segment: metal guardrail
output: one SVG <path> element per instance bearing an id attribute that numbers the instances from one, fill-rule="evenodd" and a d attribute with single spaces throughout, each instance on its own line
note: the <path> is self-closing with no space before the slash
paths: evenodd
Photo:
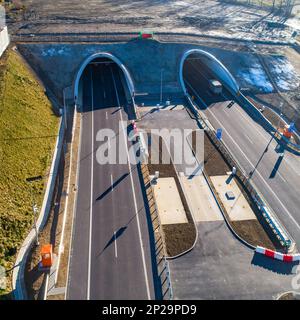
<path id="1" fill-rule="evenodd" d="M 167 257 L 164 257 L 164 261 L 165 265 L 166 275 L 167 289 L 165 295 L 168 291 L 169 293 L 169 299 L 167 300 L 173 300 L 173 290 L 171 280 L 170 272 L 169 263 L 166 258 Z"/>
<path id="2" fill-rule="evenodd" d="M 249 178 L 242 168 L 238 161 L 229 150 L 225 144 L 217 139 L 216 136 L 215 130 L 211 128 L 211 127 L 202 116 L 192 100 L 189 95 L 186 95 L 187 100 L 192 107 L 194 112 L 199 120 L 201 125 L 206 131 L 209 136 L 215 145 L 227 160 L 231 167 L 236 167 L 237 171 L 236 175 L 243 183 L 245 187 L 248 191 L 252 197 L 257 206 L 266 222 L 275 236 L 284 249 L 288 250 L 293 247 L 294 242 L 291 237 L 281 224 L 273 211 L 267 203 L 267 202 L 259 192 L 255 185 Z"/>
<path id="3" fill-rule="evenodd" d="M 20 33 L 12 35 L 12 41 L 21 42 L 90 42 L 94 41 L 109 42 L 114 42 L 127 41 L 133 38 L 133 37 L 138 38 L 141 32 L 85 32 L 87 33 L 80 32 L 76 33 L 72 32 L 67 33 L 29 33 Z M 291 46 L 295 44 L 289 41 L 269 40 L 263 40 L 257 39 L 257 40 L 241 38 L 228 37 L 205 34 L 206 33 L 177 32 L 154 32 L 154 40 L 157 40 L 161 42 L 172 42 L 176 41 L 179 42 L 186 41 L 187 37 L 197 40 L 223 41 L 237 43 L 251 43 L 281 46 Z"/>
<path id="4" fill-rule="evenodd" d="M 11 35 L 11 40 L 14 42 L 59 42 L 68 42 L 72 43 L 85 42 L 122 42 L 129 41 L 135 38 L 138 38 L 139 34 L 138 32 L 117 33 L 102 33 L 100 32 L 82 33 L 37 33 L 36 34 L 22 33 Z"/>

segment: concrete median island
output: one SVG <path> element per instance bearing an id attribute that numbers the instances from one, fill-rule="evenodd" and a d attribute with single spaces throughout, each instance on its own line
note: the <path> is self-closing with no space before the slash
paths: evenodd
<path id="1" fill-rule="evenodd" d="M 231 175 L 222 175 L 218 176 L 210 176 L 211 180 L 222 202 L 223 203 L 231 221 L 236 221 L 251 220 L 256 219 L 256 217 L 245 197 L 239 188 L 235 180 Z M 232 198 L 229 198 L 228 195 L 230 193 L 232 194 Z"/>
<path id="2" fill-rule="evenodd" d="M 180 202 L 178 198 L 179 205 L 182 204 L 186 216 L 184 220 L 180 219 L 180 223 L 176 222 L 171 224 L 162 224 L 162 228 L 164 235 L 167 253 L 169 257 L 176 256 L 190 249 L 193 245 L 196 239 L 196 228 L 194 224 L 188 204 L 183 191 L 177 174 L 172 162 L 169 164 L 161 164 L 162 160 L 161 156 L 162 150 L 162 142 L 160 137 L 159 160 L 159 164 L 152 164 L 150 159 L 149 162 L 148 167 L 150 175 L 154 175 L 156 171 L 159 171 L 159 175 L 160 179 L 172 178 L 176 185 L 172 184 L 174 188 L 177 187 L 177 194 L 180 198 Z M 151 158 L 151 151 L 149 148 L 149 159 Z M 156 200 L 159 211 L 160 206 Z M 174 197 L 174 194 L 168 196 L 172 196 L 172 201 Z"/>
<path id="3" fill-rule="evenodd" d="M 255 246 L 263 244 L 263 246 L 271 249 L 278 248 L 278 243 L 273 242 L 259 219 L 260 213 L 258 209 L 245 189 L 239 179 L 235 177 L 231 180 L 231 184 L 234 184 L 235 195 L 235 199 L 242 210 L 242 213 L 240 210 L 234 209 L 234 207 L 226 197 L 226 191 L 234 188 L 228 184 L 226 189 L 226 180 L 229 178 L 227 174 L 232 171 L 230 167 L 223 156 L 215 146 L 209 136 L 205 132 L 204 146 L 205 148 L 204 171 L 219 204 L 226 216 L 228 221 L 233 229 L 237 234 L 239 236 L 251 245 Z M 219 182 L 221 178 L 222 183 Z"/>

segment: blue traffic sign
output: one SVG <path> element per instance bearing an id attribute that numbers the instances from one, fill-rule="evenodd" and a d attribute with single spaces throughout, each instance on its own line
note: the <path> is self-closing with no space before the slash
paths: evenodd
<path id="1" fill-rule="evenodd" d="M 222 128 L 218 128 L 220 129 L 217 129 L 216 134 L 217 139 L 220 140 L 222 139 L 222 130 L 223 132 Z"/>
<path id="2" fill-rule="evenodd" d="M 290 123 L 288 131 L 291 132 L 295 131 L 295 123 Z"/>

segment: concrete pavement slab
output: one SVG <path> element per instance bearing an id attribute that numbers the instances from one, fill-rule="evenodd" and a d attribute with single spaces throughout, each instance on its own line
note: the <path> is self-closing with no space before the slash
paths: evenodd
<path id="1" fill-rule="evenodd" d="M 227 212 L 231 220 L 234 221 L 246 220 L 257 219 L 246 199 L 242 193 L 234 179 L 232 179 L 227 174 L 222 176 L 215 176 L 211 177 L 212 182 L 219 195 L 221 200 L 224 205 Z M 234 199 L 228 196 L 228 194 L 234 194 Z"/>
<path id="2" fill-rule="evenodd" d="M 162 224 L 169 224 L 188 223 L 185 211 L 177 188 L 176 183 L 174 178 L 159 178 L 154 186 L 154 193 L 160 218 Z"/>
<path id="3" fill-rule="evenodd" d="M 195 218 L 196 222 L 207 221 L 216 221 L 223 220 L 223 218 L 219 208 L 207 184 L 203 175 L 190 177 L 182 176 L 180 177 L 188 199 L 190 207 Z"/>

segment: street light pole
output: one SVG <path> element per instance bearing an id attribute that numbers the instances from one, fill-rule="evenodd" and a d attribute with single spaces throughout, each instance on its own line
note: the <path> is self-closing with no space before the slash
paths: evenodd
<path id="1" fill-rule="evenodd" d="M 63 99 L 64 109 L 64 113 L 63 117 L 64 115 L 65 130 L 67 129 L 67 108 L 66 104 L 65 91 L 67 88 L 64 88 L 63 91 Z"/>
<path id="2" fill-rule="evenodd" d="M 281 118 L 283 114 L 283 107 L 284 103 L 282 101 L 280 104 L 280 115 L 278 121 L 278 130 L 280 128 Z"/>
<path id="3" fill-rule="evenodd" d="M 34 215 L 34 225 L 36 237 L 35 242 L 36 240 L 36 246 L 39 246 L 39 241 L 38 232 L 37 225 L 36 221 L 37 223 L 36 215 L 38 211 L 37 205 L 35 203 L 32 207 Z"/>
<path id="4" fill-rule="evenodd" d="M 32 208 L 34 216 L 34 225 L 35 233 L 36 237 L 35 238 L 36 246 L 39 246 L 39 240 L 37 224 L 37 215 L 38 209 L 37 205 L 34 200 L 35 200 L 34 197 L 31 185 L 30 187 L 30 191 L 32 200 Z M 43 179 L 43 176 L 36 176 L 34 177 L 26 178 L 26 181 L 29 183 L 36 182 L 34 181 L 39 181 Z"/>
<path id="5" fill-rule="evenodd" d="M 160 90 L 161 88 L 160 93 L 160 103 L 162 106 L 162 98 L 163 84 L 163 69 L 161 69 L 161 86 Z"/>

